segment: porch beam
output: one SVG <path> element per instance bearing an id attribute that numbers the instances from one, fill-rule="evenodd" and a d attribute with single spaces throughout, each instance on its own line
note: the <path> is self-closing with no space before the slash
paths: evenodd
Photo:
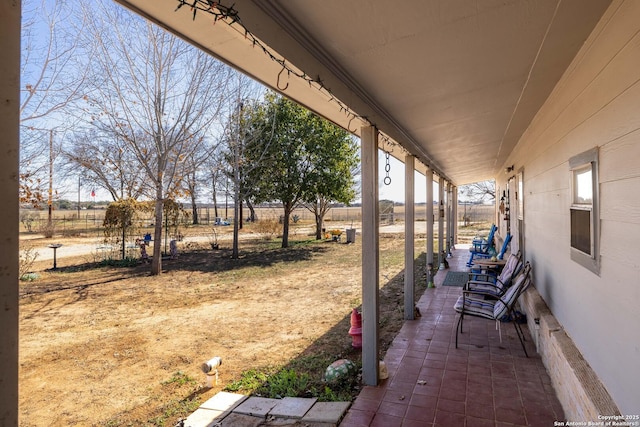
<path id="1" fill-rule="evenodd" d="M 405 256 L 404 289 L 404 318 L 407 320 L 414 320 L 414 266 L 415 202 L 415 157 L 409 154 L 405 155 Z"/>
<path id="2" fill-rule="evenodd" d="M 18 275 L 19 267 L 19 193 L 18 189 L 19 139 L 20 63 L 21 1 L 1 1 L 0 6 L 0 51 L 4 54 L 0 63 L 0 133 L 2 137 L 2 155 L 0 159 L 0 203 L 3 208 L 3 220 L 0 226 L 0 269 L 2 276 L 0 283 L 0 324 L 2 328 L 0 335 L 0 426 L 18 426 L 18 370 L 19 362 L 18 355 L 19 333 Z"/>
<path id="3" fill-rule="evenodd" d="M 379 330 L 379 208 L 378 181 L 378 130 L 373 126 L 363 126 L 361 130 L 361 165 L 362 187 L 362 344 L 362 379 L 365 385 L 376 386 L 378 381 L 379 348 L 378 344 Z"/>

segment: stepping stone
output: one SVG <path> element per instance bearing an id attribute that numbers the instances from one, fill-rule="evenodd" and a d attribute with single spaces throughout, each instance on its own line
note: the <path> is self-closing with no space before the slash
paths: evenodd
<path id="1" fill-rule="evenodd" d="M 312 423 L 324 423 L 333 425 L 337 425 L 344 415 L 351 404 L 350 402 L 317 402 L 306 414 L 302 419 L 303 422 Z"/>
<path id="2" fill-rule="evenodd" d="M 233 412 L 226 417 L 216 426 L 209 426 L 212 427 L 258 427 L 264 425 L 265 419 Z"/>
<path id="3" fill-rule="evenodd" d="M 184 422 L 184 427 L 212 427 L 222 420 L 227 413 L 223 411 L 218 410 L 204 409 L 200 408 L 188 416 Z"/>
<path id="4" fill-rule="evenodd" d="M 270 416 L 281 418 L 293 418 L 298 419 L 302 418 L 317 401 L 315 398 L 306 398 L 286 397 L 276 403 L 278 404 L 269 412 Z"/>
<path id="5" fill-rule="evenodd" d="M 210 409 L 224 411 L 231 411 L 249 397 L 241 394 L 223 392 L 219 392 L 200 406 L 200 408 L 206 409 Z"/>
<path id="6" fill-rule="evenodd" d="M 263 418 L 264 419 L 269 412 L 278 404 L 278 400 L 259 397 L 249 397 L 234 409 L 234 413 L 249 415 Z"/>

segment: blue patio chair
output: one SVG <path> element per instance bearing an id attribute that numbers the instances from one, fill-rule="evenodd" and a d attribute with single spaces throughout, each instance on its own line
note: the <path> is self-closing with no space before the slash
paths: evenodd
<path id="1" fill-rule="evenodd" d="M 512 239 L 512 235 L 508 232 L 506 236 L 500 251 L 497 257 L 497 259 L 501 260 L 503 259 L 507 249 Z"/>
<path id="2" fill-rule="evenodd" d="M 474 257 L 483 254 L 490 254 L 491 251 L 495 251 L 494 244 L 494 236 L 497 229 L 496 225 L 492 224 L 490 231 L 486 239 L 474 239 L 470 248 L 469 247 L 470 257 L 467 266 L 472 266 Z"/>
<path id="3" fill-rule="evenodd" d="M 495 255 L 498 260 L 503 260 L 504 256 L 512 238 L 512 235 L 508 232 L 505 238 L 501 247 L 500 251 L 496 254 Z M 477 258 L 490 258 L 493 256 L 489 250 L 487 253 L 479 253 L 475 254 L 476 259 Z"/>
<path id="4" fill-rule="evenodd" d="M 458 348 L 458 335 L 463 333 L 463 320 L 465 316 L 470 316 L 481 317 L 496 321 L 499 329 L 500 322 L 511 319 L 526 356 L 528 357 L 524 342 L 525 338 L 524 334 L 520 325 L 515 319 L 515 306 L 519 297 L 528 287 L 531 283 L 531 267 L 528 261 L 522 271 L 516 278 L 513 285 L 498 299 L 483 298 L 486 296 L 483 292 L 467 290 L 463 290 L 462 294 L 455 303 L 454 308 L 460 315 L 456 328 L 456 348 Z"/>

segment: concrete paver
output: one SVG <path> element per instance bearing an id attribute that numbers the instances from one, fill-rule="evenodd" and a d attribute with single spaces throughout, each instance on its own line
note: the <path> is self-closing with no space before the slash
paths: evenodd
<path id="1" fill-rule="evenodd" d="M 327 423 L 336 425 L 340 421 L 350 405 L 350 402 L 317 402 L 305 415 L 302 419 L 303 422 L 314 423 Z"/>
<path id="2" fill-rule="evenodd" d="M 183 423 L 183 427 L 213 427 L 226 416 L 225 411 L 216 410 L 199 408 L 185 419 Z"/>
<path id="3" fill-rule="evenodd" d="M 217 410 L 224 411 L 231 411 L 243 402 L 249 397 L 244 395 L 234 393 L 224 392 L 219 392 L 200 406 L 200 408 Z"/>
<path id="4" fill-rule="evenodd" d="M 265 398 L 259 397 L 249 397 L 249 398 L 236 407 L 234 410 L 235 413 L 248 415 L 265 418 L 274 407 L 278 404 L 278 400 L 274 399 Z"/>
<path id="5" fill-rule="evenodd" d="M 183 421 L 182 427 L 255 427 L 259 426 L 298 427 L 336 427 L 350 406 L 351 402 L 317 402 L 317 398 L 304 398 L 286 397 L 282 399 L 273 399 L 258 397 L 249 397 L 244 395 L 224 392 L 220 392 L 202 404 L 200 408 Z"/>
<path id="6" fill-rule="evenodd" d="M 256 427 L 263 426 L 265 419 L 248 415 L 232 412 L 219 423 L 219 427 Z"/>
<path id="7" fill-rule="evenodd" d="M 291 418 L 300 419 L 304 417 L 305 415 L 311 408 L 316 403 L 317 399 L 313 398 L 284 397 L 283 399 L 278 401 L 276 405 L 269 413 L 270 416 L 285 418 Z"/>

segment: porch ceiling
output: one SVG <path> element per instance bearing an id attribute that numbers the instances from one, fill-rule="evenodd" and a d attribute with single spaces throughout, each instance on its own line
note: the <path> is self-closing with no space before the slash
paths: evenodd
<path id="1" fill-rule="evenodd" d="M 612 0 L 407 0 L 397 1 L 365 0 L 236 0 L 218 2 L 234 8 L 241 24 L 214 23 L 213 15 L 198 10 L 194 21 L 191 6 L 185 6 L 176 11 L 178 0 L 116 0 L 276 90 L 281 92 L 338 124 L 353 131 L 368 121 L 446 179 L 458 185 L 495 177 L 522 134 Z M 308 79 L 297 78 L 291 71 L 304 71 Z M 284 69 L 275 59 L 285 58 L 288 69 Z M 402 159 L 401 149 L 392 153 Z M 354 119 L 345 107 L 360 117 Z"/>

